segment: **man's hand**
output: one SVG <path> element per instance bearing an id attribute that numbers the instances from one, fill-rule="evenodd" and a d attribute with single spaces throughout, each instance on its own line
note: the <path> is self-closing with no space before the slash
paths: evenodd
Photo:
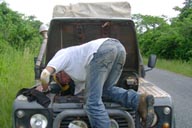
<path id="1" fill-rule="evenodd" d="M 35 88 L 35 89 L 41 92 L 48 92 L 49 90 L 49 88 L 47 84 L 47 89 L 45 90 L 42 85 L 40 85 Z"/>
<path id="2" fill-rule="evenodd" d="M 41 92 L 43 91 L 43 89 L 42 85 L 40 85 L 35 88 L 35 89 Z"/>

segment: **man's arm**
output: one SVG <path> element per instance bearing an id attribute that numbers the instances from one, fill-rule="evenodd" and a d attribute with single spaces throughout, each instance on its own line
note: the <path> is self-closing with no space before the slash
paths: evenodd
<path id="1" fill-rule="evenodd" d="M 47 66 L 42 72 L 40 78 L 42 86 L 43 87 L 41 91 L 47 91 L 48 89 L 48 84 L 50 80 L 50 75 L 54 73 L 55 71 L 56 70 L 52 67 Z"/>

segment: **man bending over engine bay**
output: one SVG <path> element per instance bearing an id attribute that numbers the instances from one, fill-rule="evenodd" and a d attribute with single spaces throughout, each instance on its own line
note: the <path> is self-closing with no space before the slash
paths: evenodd
<path id="1" fill-rule="evenodd" d="M 81 91 L 85 89 L 85 109 L 89 119 L 92 128 L 110 128 L 110 121 L 109 116 L 105 108 L 104 104 L 102 100 L 102 95 L 112 100 L 121 104 L 126 107 L 131 107 L 135 110 L 138 111 L 146 128 L 150 127 L 153 121 L 154 115 L 154 106 L 153 108 L 154 101 L 154 97 L 151 95 L 143 94 L 139 94 L 135 91 L 131 89 L 127 90 L 120 87 L 115 86 L 120 78 L 126 58 L 126 53 L 125 49 L 119 40 L 111 38 L 101 38 L 81 45 L 75 46 L 70 47 L 59 50 L 55 55 L 49 62 L 46 67 L 41 74 L 42 90 L 39 91 L 48 91 L 48 84 L 50 80 L 50 75 L 63 71 L 74 81 L 75 85 L 75 95 L 79 94 Z"/>

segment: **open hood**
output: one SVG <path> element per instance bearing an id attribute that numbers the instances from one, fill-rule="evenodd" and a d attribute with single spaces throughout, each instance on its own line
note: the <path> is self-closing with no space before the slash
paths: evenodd
<path id="1" fill-rule="evenodd" d="M 126 71 L 132 71 L 138 74 L 139 70 L 139 56 L 138 45 L 136 37 L 135 27 L 133 21 L 126 19 L 119 19 L 87 18 L 62 18 L 58 19 L 58 18 L 52 20 L 50 26 L 48 34 L 48 40 L 46 58 L 46 63 L 48 62 L 59 49 L 71 46 L 77 45 L 88 42 L 89 41 L 100 38 L 109 37 L 119 39 L 126 49 L 127 55 L 126 63 L 124 69 Z"/>

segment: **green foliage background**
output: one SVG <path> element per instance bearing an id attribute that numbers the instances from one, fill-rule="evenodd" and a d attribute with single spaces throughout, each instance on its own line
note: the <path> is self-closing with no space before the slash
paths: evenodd
<path id="1" fill-rule="evenodd" d="M 34 79 L 34 71 L 33 73 L 34 64 L 33 60 L 34 56 L 37 56 L 37 52 L 39 49 L 41 41 L 41 38 L 38 31 L 41 24 L 41 22 L 37 20 L 32 16 L 26 16 L 17 12 L 13 11 L 9 9 L 6 3 L 1 3 L 0 6 L 0 100 L 0 128 L 12 128 L 12 120 L 11 116 L 12 110 L 12 104 L 18 90 L 25 87 L 29 87 L 33 85 Z"/>
<path id="2" fill-rule="evenodd" d="M 26 16 L 17 12 L 13 11 L 4 2 L 0 4 L 0 100 L 0 128 L 8 128 L 12 127 L 12 121 L 11 117 L 12 109 L 12 104 L 16 94 L 19 89 L 32 86 L 34 81 L 34 61 L 33 63 L 34 56 L 37 56 L 38 52 L 41 42 L 41 38 L 38 31 L 41 21 L 35 20 L 35 16 Z M 147 56 L 152 53 L 157 55 L 160 58 L 168 60 L 173 60 L 175 64 L 175 60 L 179 60 L 179 66 L 184 64 L 183 70 L 187 64 L 192 64 L 192 4 L 191 0 L 186 0 L 183 8 L 175 7 L 175 10 L 180 12 L 179 16 L 171 19 L 165 16 L 159 17 L 149 16 L 138 14 L 133 15 L 133 20 L 135 21 L 139 44 L 143 55 Z M 191 65 L 187 69 L 191 71 Z M 177 66 L 177 71 L 179 69 Z M 171 67 L 173 67 L 171 63 Z"/>
<path id="3" fill-rule="evenodd" d="M 0 50 L 1 52 L 4 46 L 7 45 L 11 46 L 14 48 L 18 50 L 23 50 L 27 47 L 31 49 L 32 50 L 34 50 L 39 46 L 40 42 L 40 36 L 38 32 L 39 24 L 40 26 L 41 22 L 36 20 L 34 16 L 26 16 L 17 12 L 13 11 L 7 7 L 6 3 L 1 3 L 3 4 L 0 4 L 0 45 Z"/>
<path id="4" fill-rule="evenodd" d="M 152 53 L 156 54 L 159 57 L 164 59 L 173 60 L 179 60 L 189 62 L 187 61 L 192 61 L 192 1 L 190 0 L 186 0 L 183 8 L 175 7 L 175 11 L 179 11 L 179 13 L 178 17 L 172 18 L 171 19 L 165 16 L 157 17 L 145 15 L 137 14 L 133 15 L 133 19 L 135 20 L 138 36 L 138 41 L 140 45 L 142 54 L 147 56 Z"/>

